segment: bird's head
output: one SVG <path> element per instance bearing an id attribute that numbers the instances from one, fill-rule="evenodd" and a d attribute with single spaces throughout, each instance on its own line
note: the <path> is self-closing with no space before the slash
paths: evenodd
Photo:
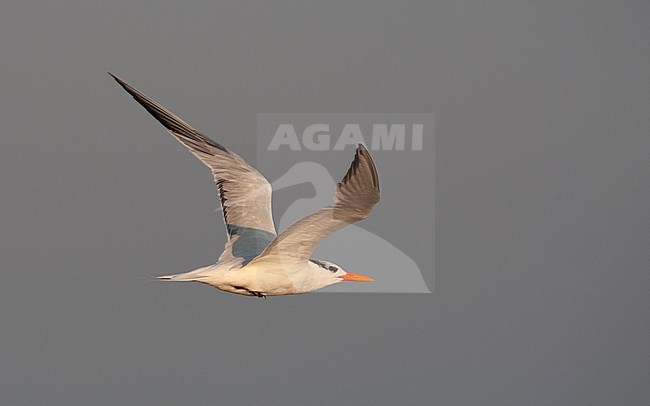
<path id="1" fill-rule="evenodd" d="M 375 279 L 363 275 L 351 273 L 344 270 L 340 266 L 329 261 L 310 259 L 310 264 L 314 271 L 318 276 L 319 278 L 326 282 L 326 286 L 329 285 L 342 282 L 371 282 Z"/>

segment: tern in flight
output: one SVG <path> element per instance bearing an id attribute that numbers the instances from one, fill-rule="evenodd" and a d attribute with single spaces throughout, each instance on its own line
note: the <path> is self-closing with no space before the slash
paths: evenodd
<path id="1" fill-rule="evenodd" d="M 242 295 L 262 297 L 277 295 L 290 295 L 311 292 L 343 281 L 370 282 L 373 278 L 347 272 L 337 265 L 329 261 L 312 259 L 311 255 L 322 240 L 342 228 L 366 218 L 380 199 L 379 178 L 373 161 L 367 149 L 359 143 L 353 161 L 345 176 L 336 186 L 333 203 L 297 221 L 286 230 L 277 236 L 273 220 L 271 204 L 272 188 L 267 179 L 235 153 L 204 135 L 163 107 L 113 74 L 109 73 L 121 86 L 195 156 L 211 169 L 217 187 L 228 238 L 225 247 L 216 264 L 204 267 L 185 273 L 156 277 L 163 280 L 198 282 L 208 284 L 221 290 Z"/>

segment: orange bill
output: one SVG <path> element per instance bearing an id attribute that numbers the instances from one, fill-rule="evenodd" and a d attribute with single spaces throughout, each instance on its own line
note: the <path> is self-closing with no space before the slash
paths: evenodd
<path id="1" fill-rule="evenodd" d="M 344 281 L 365 282 L 371 282 L 375 280 L 371 278 L 363 275 L 351 273 L 347 273 L 344 275 L 339 277 Z"/>

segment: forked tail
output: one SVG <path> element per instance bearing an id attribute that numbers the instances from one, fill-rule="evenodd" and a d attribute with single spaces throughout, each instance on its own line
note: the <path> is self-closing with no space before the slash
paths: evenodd
<path id="1" fill-rule="evenodd" d="M 190 275 L 186 273 L 182 274 L 166 275 L 152 277 L 157 280 L 174 281 L 185 282 L 196 281 L 197 279 L 197 275 Z"/>

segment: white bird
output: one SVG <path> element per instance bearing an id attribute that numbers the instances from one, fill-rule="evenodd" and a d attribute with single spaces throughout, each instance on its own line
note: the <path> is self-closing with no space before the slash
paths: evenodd
<path id="1" fill-rule="evenodd" d="M 272 188 L 268 181 L 254 168 L 233 152 L 202 134 L 178 117 L 127 83 L 109 72 L 120 85 L 194 155 L 211 169 L 216 183 L 228 237 L 225 247 L 216 264 L 196 269 L 190 272 L 156 277 L 165 280 L 198 282 L 208 284 L 221 290 L 242 295 L 262 297 L 306 293 L 345 281 L 370 282 L 373 278 L 347 272 L 337 265 L 329 261 L 311 259 L 311 255 L 321 241 L 336 231 L 366 218 L 380 199 L 379 178 L 373 161 L 367 149 L 359 143 L 353 162 L 342 181 L 337 184 L 333 203 L 299 220 L 279 235 L 276 234 L 271 207 Z"/>

